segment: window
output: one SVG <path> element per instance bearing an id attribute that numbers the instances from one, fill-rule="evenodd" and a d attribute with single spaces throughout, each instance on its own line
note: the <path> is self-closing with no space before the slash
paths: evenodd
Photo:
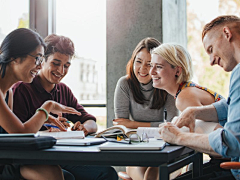
<path id="1" fill-rule="evenodd" d="M 56 0 L 56 34 L 69 37 L 74 43 L 77 57 L 73 60 L 68 73 L 62 81 L 70 87 L 80 104 L 84 105 L 88 104 L 88 106 L 96 104 L 103 106 L 106 106 L 106 0 L 89 0 L 85 1 L 67 0 Z M 106 128 L 106 107 L 88 107 L 84 106 L 87 111 L 97 117 L 97 122 L 100 130 L 102 128 Z"/>
<path id="2" fill-rule="evenodd" d="M 19 0 L 12 2 L 14 1 L 4 0 L 0 0 L 0 5 L 1 3 L 0 10 L 0 23 L 1 21 L 0 28 L 0 44 L 6 36 L 8 34 L 12 31 L 17 28 L 29 28 L 29 0 Z"/>
<path id="3" fill-rule="evenodd" d="M 193 0 L 187 0 L 187 19 L 188 45 L 188 49 L 193 61 L 195 76 L 196 81 L 201 85 L 209 88 L 221 94 L 226 98 L 228 97 L 230 76 L 230 73 L 225 72 L 221 67 L 215 66 L 211 67 L 209 63 L 209 57 L 205 51 L 203 47 L 201 33 L 204 25 L 220 15 L 233 15 L 240 16 L 240 4 L 235 0 L 210 0 L 212 1 L 206 0 L 199 1 Z"/>

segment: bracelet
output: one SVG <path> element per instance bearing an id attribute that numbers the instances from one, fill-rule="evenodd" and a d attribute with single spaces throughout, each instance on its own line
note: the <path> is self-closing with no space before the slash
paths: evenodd
<path id="1" fill-rule="evenodd" d="M 42 111 L 45 112 L 46 116 L 46 118 L 45 122 L 48 120 L 49 116 L 48 112 L 46 112 L 48 111 L 43 108 L 39 108 L 36 110 L 36 114 L 38 111 Z"/>

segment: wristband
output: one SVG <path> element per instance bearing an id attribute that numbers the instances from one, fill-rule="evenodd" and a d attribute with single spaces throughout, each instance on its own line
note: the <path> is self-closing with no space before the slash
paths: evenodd
<path id="1" fill-rule="evenodd" d="M 45 123 L 47 121 L 49 116 L 47 110 L 46 110 L 43 108 L 39 108 L 36 110 L 36 114 L 38 111 L 42 111 L 45 112 L 46 116 L 46 118 Z"/>

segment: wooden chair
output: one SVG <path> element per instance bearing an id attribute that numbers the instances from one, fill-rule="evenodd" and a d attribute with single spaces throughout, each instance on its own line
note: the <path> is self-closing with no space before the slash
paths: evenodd
<path id="1" fill-rule="evenodd" d="M 240 162 L 224 162 L 220 164 L 220 167 L 226 169 L 240 169 Z"/>
<path id="2" fill-rule="evenodd" d="M 118 172 L 118 175 L 121 179 L 126 180 L 132 180 L 132 178 L 125 172 Z"/>

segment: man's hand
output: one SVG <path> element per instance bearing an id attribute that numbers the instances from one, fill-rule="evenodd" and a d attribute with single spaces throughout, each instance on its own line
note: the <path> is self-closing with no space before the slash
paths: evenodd
<path id="1" fill-rule="evenodd" d="M 190 131 L 190 132 L 194 132 L 195 128 L 195 115 L 193 110 L 189 108 L 187 108 L 179 115 L 181 116 L 176 117 L 173 119 L 174 123 L 174 125 L 175 125 L 180 128 L 184 126 L 188 127 Z"/>
<path id="2" fill-rule="evenodd" d="M 83 123 L 82 125 L 80 121 L 77 121 L 72 128 L 72 131 L 84 131 L 85 136 L 88 135 L 88 131 L 87 130 L 84 126 Z"/>
<path id="3" fill-rule="evenodd" d="M 177 139 L 179 136 L 181 132 L 179 128 L 173 124 L 169 122 L 165 123 L 163 123 L 159 125 L 159 132 L 162 139 L 166 142 L 173 144 L 177 144 Z"/>

